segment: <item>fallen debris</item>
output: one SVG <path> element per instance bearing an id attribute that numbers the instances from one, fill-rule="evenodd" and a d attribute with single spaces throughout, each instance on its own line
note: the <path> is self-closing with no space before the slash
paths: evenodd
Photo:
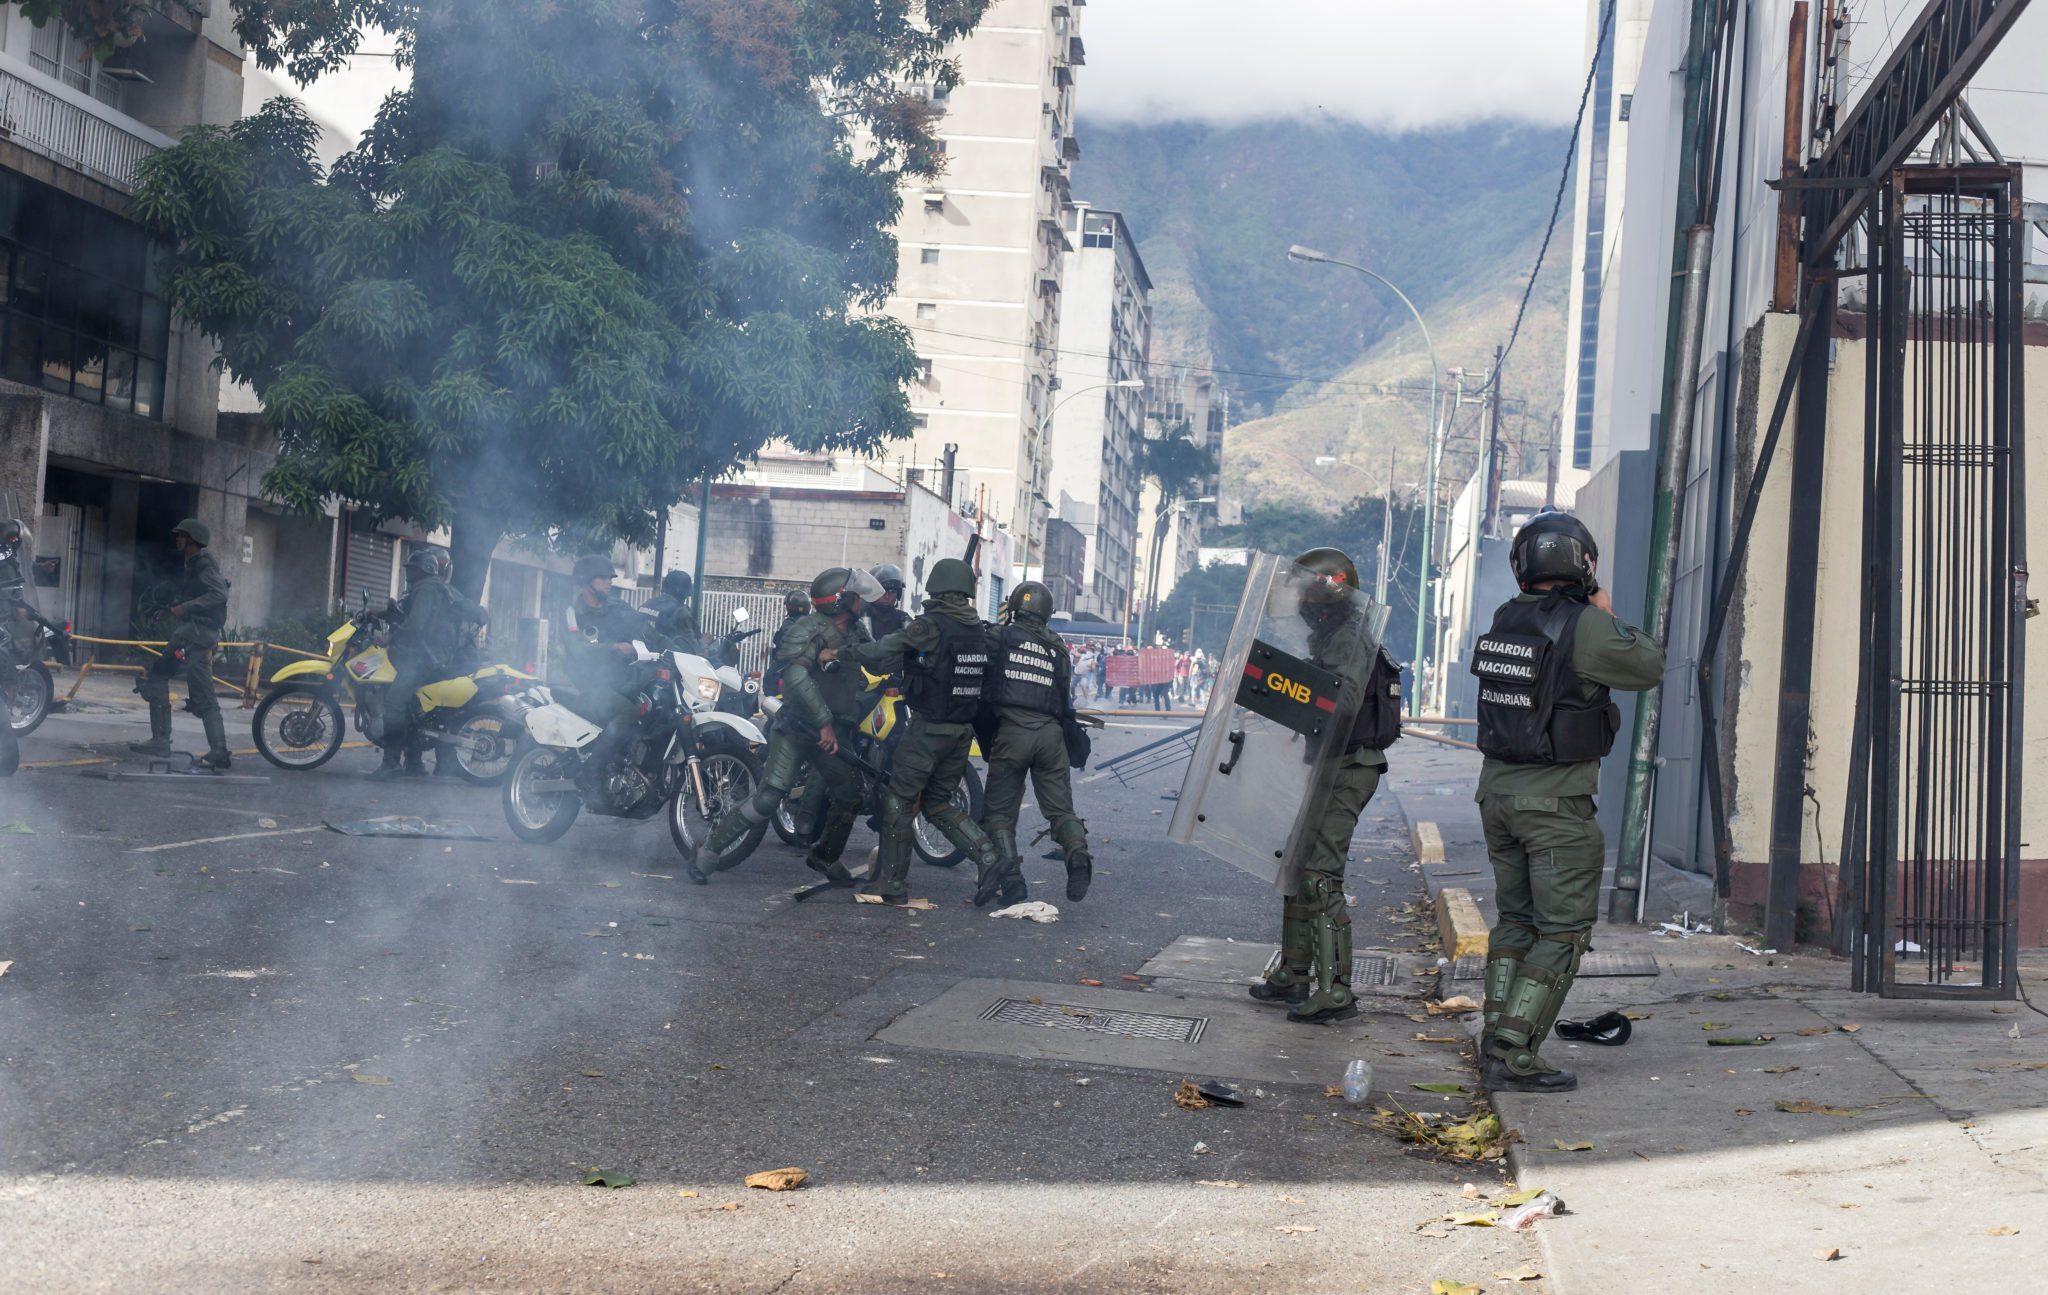
<path id="1" fill-rule="evenodd" d="M 1318 1232 L 1319 1228 L 1315 1225 L 1299 1224 L 1290 1224 L 1288 1225 L 1276 1225 L 1275 1230 L 1284 1234 L 1294 1235 Z"/>
<path id="2" fill-rule="evenodd" d="M 1498 1280 L 1517 1282 L 1527 1282 L 1540 1280 L 1544 1274 L 1532 1265 L 1524 1265 L 1519 1268 L 1507 1271 L 1497 1271 L 1492 1275 Z"/>
<path id="3" fill-rule="evenodd" d="M 1429 1016 L 1437 1016 L 1480 1011 L 1480 1004 L 1467 995 L 1457 995 L 1447 999 L 1426 1001 L 1424 1007 Z"/>
<path id="4" fill-rule="evenodd" d="M 0 825 L 0 834 L 17 835 L 35 835 L 35 831 L 24 821 L 14 821 Z"/>
<path id="5" fill-rule="evenodd" d="M 629 1174 L 615 1171 L 596 1170 L 585 1173 L 581 1180 L 582 1185 L 616 1189 L 631 1186 L 637 1181 Z"/>
<path id="6" fill-rule="evenodd" d="M 1864 1108 L 1852 1107 L 1833 1107 L 1808 1099 L 1788 1100 L 1780 1099 L 1775 1102 L 1776 1109 L 1784 1113 L 1821 1114 L 1835 1116 L 1855 1116 L 1861 1113 Z"/>
<path id="7" fill-rule="evenodd" d="M 1184 1079 L 1179 1084 L 1174 1093 L 1173 1099 L 1175 1104 L 1185 1110 L 1194 1110 L 1206 1108 L 1213 1104 L 1203 1093 L 1200 1087 L 1191 1080 Z"/>
<path id="8" fill-rule="evenodd" d="M 1522 1231 L 1530 1229 L 1538 1220 L 1565 1214 L 1565 1207 L 1562 1200 L 1548 1191 L 1542 1191 L 1526 1202 L 1510 1210 L 1501 1217 L 1500 1226 L 1509 1230 Z"/>
<path id="9" fill-rule="evenodd" d="M 1582 1152 L 1594 1149 L 1594 1144 L 1589 1141 L 1577 1141 L 1569 1142 L 1562 1140 L 1555 1140 L 1554 1145 L 1557 1150 L 1567 1152 Z"/>
<path id="10" fill-rule="evenodd" d="M 746 1187 L 773 1191 L 787 1191 L 802 1187 L 808 1180 L 808 1172 L 795 1166 L 753 1173 L 744 1179 Z"/>
<path id="11" fill-rule="evenodd" d="M 1824 1262 L 1836 1261 L 1842 1257 L 1842 1253 L 1839 1248 L 1830 1247 L 1828 1248 L 1817 1249 L 1813 1252 L 1815 1258 Z"/>
<path id="12" fill-rule="evenodd" d="M 0 976 L 4 976 L 13 964 L 13 960 L 0 961 Z"/>
<path id="13" fill-rule="evenodd" d="M 1245 1104 L 1244 1098 L 1235 1087 L 1217 1080 L 1210 1080 L 1199 1085 L 1198 1092 L 1211 1103 L 1222 1106 L 1241 1107 Z"/>
<path id="14" fill-rule="evenodd" d="M 1240 1189 L 1246 1185 L 1242 1182 L 1235 1180 L 1197 1180 L 1195 1185 L 1214 1188 Z"/>
<path id="15" fill-rule="evenodd" d="M 393 1081 L 387 1076 L 363 1073 L 355 1073 L 351 1076 L 355 1083 L 374 1085 L 391 1085 Z"/>
<path id="16" fill-rule="evenodd" d="M 340 834 L 359 837 L 404 837 L 484 841 L 488 839 L 467 823 L 431 820 L 410 816 L 396 816 L 378 819 L 340 822 L 322 820 L 325 827 Z"/>
<path id="17" fill-rule="evenodd" d="M 1482 1108 L 1462 1119 L 1436 1113 L 1407 1111 L 1397 1105 L 1392 1109 L 1382 1108 L 1375 1114 L 1374 1126 L 1404 1141 L 1459 1162 L 1470 1163 L 1495 1163 L 1504 1159 L 1509 1144 L 1519 1137 L 1514 1131 L 1505 1129 L 1497 1113 Z"/>

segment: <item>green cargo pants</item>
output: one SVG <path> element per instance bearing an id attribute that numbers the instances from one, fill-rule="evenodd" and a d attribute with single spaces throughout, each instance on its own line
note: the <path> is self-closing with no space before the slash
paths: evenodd
<path id="1" fill-rule="evenodd" d="M 1016 842 L 1016 828 L 1027 776 L 1034 789 L 1039 810 L 1050 826 L 1054 841 L 1069 855 L 1089 849 L 1085 822 L 1076 814 L 1071 784 L 1071 772 L 1062 727 L 1058 722 L 1032 726 L 1005 722 L 1000 728 L 989 753 L 987 790 L 982 825 L 998 851 L 1012 880 L 1021 882 L 1021 852 Z"/>
<path id="2" fill-rule="evenodd" d="M 756 825 L 770 822 L 807 764 L 811 767 L 813 785 L 822 787 L 827 802 L 823 826 L 806 860 L 813 869 L 850 885 L 838 863 L 858 813 L 861 795 L 861 776 L 856 768 L 820 749 L 815 735 L 778 725 L 771 735 L 762 779 L 752 798 L 719 820 L 703 848 L 703 869 L 708 872 L 736 866 L 743 858 L 727 861 L 721 856 Z"/>
<path id="3" fill-rule="evenodd" d="M 974 737 L 967 725 L 933 725 L 915 715 L 894 754 L 884 808 L 877 874 L 864 889 L 885 899 L 900 900 L 909 897 L 908 875 L 913 848 L 914 818 L 920 812 L 954 844 L 976 860 L 982 878 L 1001 865 L 987 835 L 953 803 L 953 796 L 967 768 Z"/>
<path id="4" fill-rule="evenodd" d="M 1518 1068 L 1546 1069 L 1534 1059 L 1563 1005 L 1595 923 L 1605 859 L 1604 839 L 1591 797 L 1491 795 L 1481 798 L 1481 820 L 1496 881 L 1497 922 L 1489 934 L 1484 1033 L 1498 1036 L 1526 1059 Z"/>
<path id="5" fill-rule="evenodd" d="M 1352 987 L 1352 932 L 1344 882 L 1349 848 L 1362 812 L 1375 793 L 1385 767 L 1353 755 L 1338 770 L 1313 833 L 1308 840 L 1297 894 L 1284 900 L 1281 954 L 1265 979 L 1278 990 L 1306 986 L 1309 997 L 1297 1008 L 1305 1014 L 1349 1005 L 1356 1000 Z"/>

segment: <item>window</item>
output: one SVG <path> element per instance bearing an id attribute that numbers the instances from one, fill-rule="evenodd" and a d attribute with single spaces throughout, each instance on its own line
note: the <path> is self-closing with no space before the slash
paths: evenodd
<path id="1" fill-rule="evenodd" d="M 932 320 L 936 318 L 937 312 L 937 304 L 930 302 L 918 302 L 915 307 L 915 317 L 920 320 Z"/>
<path id="2" fill-rule="evenodd" d="M 929 418 L 927 414 L 921 413 L 914 413 L 912 418 L 914 430 L 925 430 L 929 425 Z"/>
<path id="3" fill-rule="evenodd" d="M 32 67 L 73 89 L 88 94 L 117 111 L 123 108 L 123 81 L 109 74 L 95 57 L 92 46 L 64 27 L 61 22 L 52 21 L 31 30 L 29 58 Z"/>
<path id="4" fill-rule="evenodd" d="M 920 384 L 928 386 L 932 384 L 933 378 L 933 362 L 927 358 L 920 358 L 917 362 L 917 379 Z"/>
<path id="5" fill-rule="evenodd" d="M 158 293 L 163 251 L 138 227 L 96 207 L 11 172 L 0 172 L 0 354 L 0 372 L 12 380 L 148 418 L 161 418 L 170 311 Z"/>
<path id="6" fill-rule="evenodd" d="M 921 248 L 920 255 L 920 264 L 929 265 L 936 264 L 940 262 L 941 249 L 933 247 Z"/>

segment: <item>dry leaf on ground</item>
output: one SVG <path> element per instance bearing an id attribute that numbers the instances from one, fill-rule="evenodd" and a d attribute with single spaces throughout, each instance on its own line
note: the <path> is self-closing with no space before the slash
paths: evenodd
<path id="1" fill-rule="evenodd" d="M 1078 983 L 1085 986 L 1096 987 L 1102 987 L 1104 983 L 1100 979 L 1078 979 Z"/>
<path id="2" fill-rule="evenodd" d="M 1775 1102 L 1776 1109 L 1784 1113 L 1818 1114 L 1837 1116 L 1854 1116 L 1860 1113 L 1863 1108 L 1843 1107 L 1832 1107 L 1809 1099 L 1787 1100 L 1781 1099 Z"/>
<path id="3" fill-rule="evenodd" d="M 634 1185 L 635 1179 L 629 1174 L 616 1171 L 593 1170 L 585 1174 L 581 1179 L 582 1185 L 617 1189 Z"/>
<path id="4" fill-rule="evenodd" d="M 1197 1180 L 1195 1185 L 1215 1188 L 1238 1189 L 1244 1186 L 1243 1182 L 1235 1180 Z"/>
<path id="5" fill-rule="evenodd" d="M 738 1211 L 741 1207 L 738 1202 L 725 1202 L 716 1207 L 719 1211 L 728 1212 Z"/>
<path id="6" fill-rule="evenodd" d="M 1838 1260 L 1841 1256 L 1841 1251 L 1833 1246 L 1814 1250 L 1814 1257 L 1824 1262 Z"/>
<path id="7" fill-rule="evenodd" d="M 1447 1215 L 1444 1221 L 1453 1227 L 1465 1226 L 1490 1228 L 1496 1226 L 1500 1216 L 1494 1211 Z"/>
<path id="8" fill-rule="evenodd" d="M 1206 1108 L 1212 1105 L 1208 1098 L 1202 1095 L 1197 1085 L 1192 1080 L 1183 1080 L 1176 1089 L 1173 1098 L 1175 1104 L 1183 1109 L 1192 1110 Z"/>
<path id="9" fill-rule="evenodd" d="M 1436 1016 L 1478 1011 L 1481 1005 L 1467 995 L 1458 995 L 1442 1000 L 1430 1000 L 1425 1003 L 1425 1010 L 1431 1016 Z"/>
<path id="10" fill-rule="evenodd" d="M 937 905 L 932 901 L 925 898 L 912 898 L 902 906 L 911 910 L 929 912 L 936 911 Z"/>
<path id="11" fill-rule="evenodd" d="M 880 904 L 884 903 L 883 897 L 877 894 L 857 893 L 855 897 L 856 902 L 864 904 Z"/>
<path id="12" fill-rule="evenodd" d="M 1652 1013 L 1630 1012 L 1624 1012 L 1623 1015 L 1631 1021 L 1638 1021 L 1651 1019 Z"/>
<path id="13" fill-rule="evenodd" d="M 1474 1183 L 1466 1183 L 1460 1193 L 1462 1198 L 1470 1200 L 1479 1198 L 1482 1194 L 1479 1188 Z"/>
<path id="14" fill-rule="evenodd" d="M 1772 1074 L 1778 1074 L 1789 1073 L 1801 1069 L 1796 1065 L 1780 1065 L 1763 1068 L 1763 1073 Z"/>
<path id="15" fill-rule="evenodd" d="M 1413 1040 L 1422 1042 L 1446 1044 L 1457 1044 L 1464 1041 L 1460 1036 L 1437 1036 L 1424 1033 L 1414 1033 Z"/>
<path id="16" fill-rule="evenodd" d="M 1297 1234 L 1314 1233 L 1319 1230 L 1316 1225 L 1296 1224 L 1276 1226 L 1275 1230 L 1284 1234 L 1293 1235 Z"/>
<path id="17" fill-rule="evenodd" d="M 1573 1152 L 1588 1151 L 1594 1149 L 1594 1143 L 1586 1141 L 1567 1142 L 1563 1140 L 1555 1140 L 1554 1145 L 1559 1151 Z"/>
<path id="18" fill-rule="evenodd" d="M 1527 1282 L 1540 1280 L 1543 1274 L 1531 1265 L 1526 1265 L 1510 1271 L 1497 1271 L 1493 1274 L 1496 1279 L 1515 1282 Z"/>
<path id="19" fill-rule="evenodd" d="M 786 1191 L 802 1187 L 808 1180 L 808 1172 L 795 1166 L 749 1174 L 744 1181 L 746 1187 L 776 1191 Z"/>
<path id="20" fill-rule="evenodd" d="M 678 1193 L 678 1197 L 694 1199 L 698 1197 L 699 1193 L 691 1189 L 681 1189 Z"/>
<path id="21" fill-rule="evenodd" d="M 2019 1228 L 2007 1226 L 1998 1226 L 1985 1229 L 1985 1236 L 2010 1236 L 2018 1234 Z"/>
<path id="22" fill-rule="evenodd" d="M 1848 1023 L 1840 1026 L 1840 1030 L 1845 1033 L 1856 1033 L 1863 1027 L 1857 1023 Z"/>
<path id="23" fill-rule="evenodd" d="M 375 1085 L 389 1085 L 393 1082 L 389 1077 L 373 1074 L 357 1073 L 352 1076 L 353 1081 L 357 1083 Z"/>
<path id="24" fill-rule="evenodd" d="M 1466 1283 L 1448 1279 L 1438 1279 L 1432 1282 L 1431 1295 L 1483 1295 L 1483 1288 L 1474 1283 Z"/>
<path id="25" fill-rule="evenodd" d="M 1344 1094 L 1341 1086 L 1335 1085 L 1326 1086 L 1325 1095 L 1328 1098 L 1343 1098 Z"/>

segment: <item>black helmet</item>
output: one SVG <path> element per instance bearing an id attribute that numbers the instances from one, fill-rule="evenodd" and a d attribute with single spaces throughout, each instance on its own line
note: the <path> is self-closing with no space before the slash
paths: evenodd
<path id="1" fill-rule="evenodd" d="M 1028 615 L 1043 621 L 1051 618 L 1054 608 L 1054 599 L 1048 587 L 1037 581 L 1027 581 L 1018 585 L 1009 596 L 1006 605 L 1012 615 Z"/>
<path id="2" fill-rule="evenodd" d="M 435 546 L 420 546 L 412 549 L 405 562 L 405 570 L 409 579 L 445 578 L 452 569 L 452 561 L 447 551 Z"/>
<path id="3" fill-rule="evenodd" d="M 802 590 L 792 589 L 785 594 L 785 609 L 788 616 L 798 616 L 806 614 L 810 610 L 811 602 L 809 594 Z"/>
<path id="4" fill-rule="evenodd" d="M 26 545 L 30 538 L 30 532 L 25 522 L 17 518 L 10 518 L 0 522 L 0 545 L 12 549 Z"/>
<path id="5" fill-rule="evenodd" d="M 587 554 L 576 558 L 573 570 L 573 578 L 577 585 L 586 586 L 592 581 L 600 577 L 610 579 L 616 576 L 616 567 L 608 556 L 600 554 Z"/>
<path id="6" fill-rule="evenodd" d="M 1296 566 L 1305 569 L 1316 577 L 1305 594 L 1305 600 L 1315 602 L 1333 602 L 1344 601 L 1359 589 L 1359 578 L 1354 562 L 1341 550 L 1329 547 L 1319 547 L 1300 554 L 1294 561 Z"/>
<path id="7" fill-rule="evenodd" d="M 1597 544 L 1589 529 L 1576 517 L 1548 507 L 1537 514 L 1517 532 L 1510 546 L 1510 565 L 1520 587 L 1526 591 L 1534 584 L 1555 581 L 1581 584 L 1590 592 L 1597 587 L 1592 566 L 1598 555 Z"/>
<path id="8" fill-rule="evenodd" d="M 869 574 L 873 576 L 885 592 L 901 592 L 906 584 L 900 567 L 892 563 L 882 563 L 871 568 Z"/>
<path id="9" fill-rule="evenodd" d="M 690 599 L 694 591 L 694 582 L 690 573 L 679 569 L 674 569 L 663 575 L 660 585 L 661 592 L 680 601 Z"/>
<path id="10" fill-rule="evenodd" d="M 926 579 L 925 589 L 932 595 L 955 594 L 971 597 L 975 590 L 976 578 L 972 568 L 963 560 L 956 558 L 944 558 L 935 563 Z"/>

